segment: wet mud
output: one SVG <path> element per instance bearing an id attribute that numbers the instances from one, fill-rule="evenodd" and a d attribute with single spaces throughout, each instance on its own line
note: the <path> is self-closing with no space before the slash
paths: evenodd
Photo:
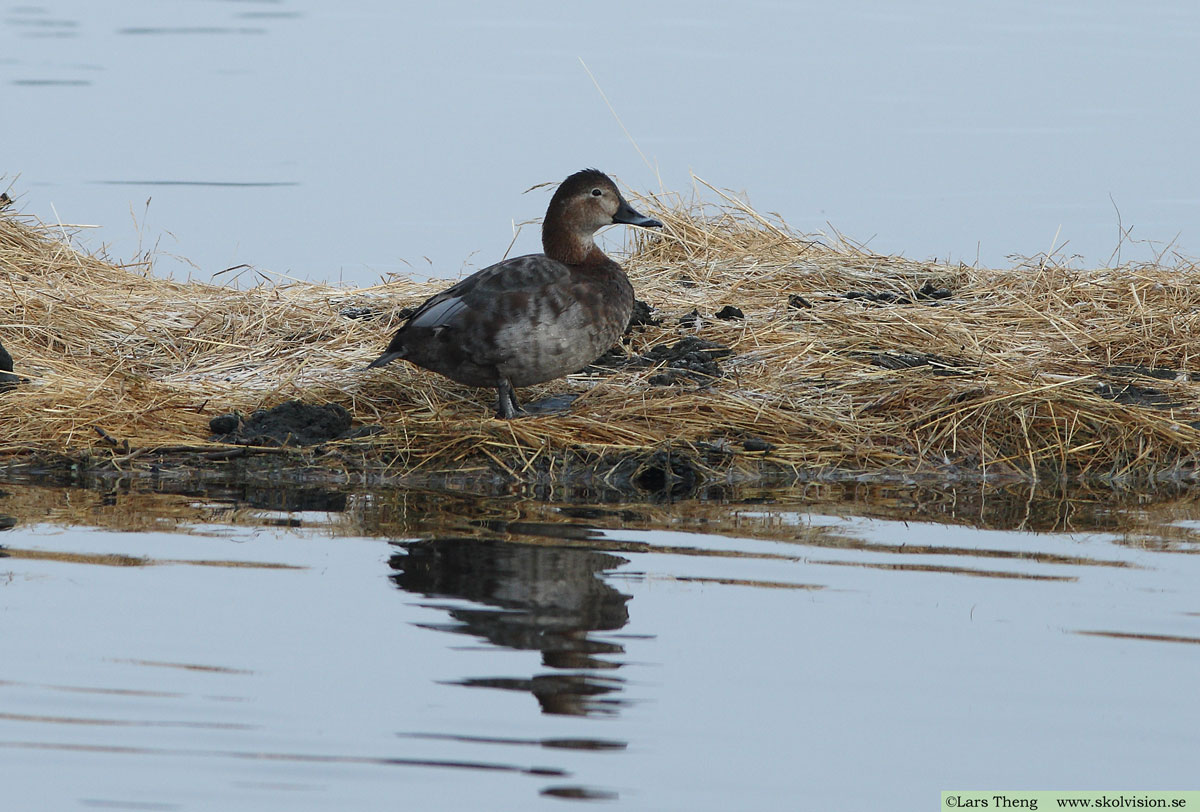
<path id="1" fill-rule="evenodd" d="M 1099 383 L 1093 391 L 1102 397 L 1122 404 L 1159 409 L 1173 409 L 1188 406 L 1185 402 L 1165 391 L 1153 382 L 1185 382 L 1197 380 L 1199 373 L 1162 367 L 1115 365 L 1104 368 L 1104 373 L 1109 376 L 1110 380 Z M 1192 422 L 1191 426 L 1200 427 L 1200 422 Z"/>
<path id="2" fill-rule="evenodd" d="M 235 411 L 213 418 L 210 422 L 211 440 L 238 445 L 274 447 L 315 445 L 339 439 L 347 439 L 363 435 L 362 430 L 351 429 L 352 417 L 344 407 L 336 404 L 312 405 L 293 399 L 268 410 L 256 410 L 247 417 Z"/>
<path id="3" fill-rule="evenodd" d="M 662 320 L 655 317 L 653 308 L 647 303 L 641 300 L 635 299 L 633 311 L 632 311 L 629 324 L 625 332 L 627 334 L 633 329 L 646 326 L 658 326 L 662 324 Z"/>
<path id="4" fill-rule="evenodd" d="M 691 382 L 703 384 L 724 374 L 718 360 L 734 355 L 733 349 L 719 343 L 694 336 L 687 336 L 673 343 L 667 342 L 655 345 L 643 354 L 627 355 L 618 347 L 611 349 L 584 370 L 592 374 L 610 374 L 618 370 L 661 367 L 663 371 L 650 377 L 648 381 L 651 385 L 662 386 Z"/>
<path id="5" fill-rule="evenodd" d="M 922 287 L 915 292 L 913 298 L 890 292 L 849 291 L 841 294 L 842 298 L 849 300 L 858 300 L 865 303 L 906 305 L 915 303 L 934 304 L 941 300 L 952 297 L 953 293 L 948 289 L 935 287 L 931 282 L 926 281 Z"/>
<path id="6" fill-rule="evenodd" d="M 20 377 L 14 373 L 14 361 L 12 357 L 0 342 L 0 392 L 10 388 L 21 382 Z"/>
<path id="7" fill-rule="evenodd" d="M 933 375 L 966 375 L 972 371 L 972 365 L 962 359 L 945 358 L 935 354 L 910 352 L 883 351 L 867 353 L 855 353 L 856 356 L 861 357 L 873 366 L 891 370 L 927 368 Z"/>

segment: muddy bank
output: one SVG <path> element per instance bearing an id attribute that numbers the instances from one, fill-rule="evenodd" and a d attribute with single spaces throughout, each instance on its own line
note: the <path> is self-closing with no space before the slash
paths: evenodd
<path id="1" fill-rule="evenodd" d="M 501 497 L 519 494 L 551 502 L 603 504 L 650 503 L 669 505 L 698 500 L 736 501 L 803 489 L 912 488 L 943 495 L 981 493 L 997 490 L 1086 494 L 1085 501 L 1094 500 L 1094 494 L 1132 499 L 1156 499 L 1155 494 L 1189 492 L 1200 487 L 1200 478 L 1190 471 L 1171 472 L 1149 479 L 1141 476 L 1030 480 L 1019 472 L 981 474 L 978 470 L 948 468 L 920 473 L 798 469 L 771 459 L 769 452 L 715 447 L 676 447 L 603 454 L 577 452 L 541 458 L 524 467 L 499 464 L 465 466 L 458 470 L 417 471 L 372 465 L 350 447 L 328 444 L 300 448 L 239 446 L 216 450 L 172 449 L 121 456 L 99 454 L 43 455 L 0 466 L 0 480 L 31 481 L 95 487 L 125 486 L 179 492 L 225 491 L 279 493 L 279 510 L 301 510 L 311 494 L 368 492 L 378 488 Z M 763 441 L 746 441 L 745 447 L 754 448 Z"/>
<path id="2" fill-rule="evenodd" d="M 665 498 L 659 493 L 564 485 L 559 481 L 517 486 L 483 474 L 428 478 L 425 482 L 376 484 L 299 481 L 295 468 L 273 468 L 257 458 L 205 469 L 169 468 L 133 476 L 110 470 L 66 470 L 20 475 L 0 471 L 0 558 L 3 554 L 3 530 L 26 521 L 107 528 L 169 530 L 214 520 L 290 526 L 306 523 L 305 512 L 346 516 L 342 532 L 355 535 L 410 537 L 428 533 L 502 537 L 510 533 L 565 539 L 588 527 L 685 529 L 786 538 L 803 530 L 765 517 L 759 527 L 753 505 L 787 506 L 830 515 L 932 522 L 994 529 L 1048 532 L 1112 532 L 1137 545 L 1195 545 L 1193 526 L 1200 520 L 1200 488 L 1165 482 L 1152 492 L 1046 483 L 1033 486 L 1026 482 L 995 483 L 931 481 L 814 481 L 800 485 L 769 487 L 760 482 L 699 486 L 685 498 Z M 641 473 L 656 478 L 666 460 L 650 460 Z M 670 477 L 678 483 L 681 471 L 676 467 Z"/>
<path id="3" fill-rule="evenodd" d="M 950 491 L 965 485 L 990 488 L 1029 480 L 1028 472 L 1015 467 L 945 464 L 883 470 L 798 466 L 775 454 L 775 444 L 755 434 L 718 431 L 710 441 L 659 443 L 655 447 L 595 450 L 580 446 L 552 449 L 544 447 L 532 455 L 519 447 L 499 448 L 485 458 L 456 461 L 447 456 L 432 465 L 413 466 L 411 459 L 381 454 L 375 438 L 395 429 L 386 422 L 361 424 L 342 406 L 290 400 L 270 409 L 224 413 L 210 419 L 206 431 L 187 442 L 137 449 L 93 425 L 105 447 L 69 453 L 42 453 L 9 458 L 0 468 L 0 476 L 67 482 L 141 481 L 152 483 L 191 483 L 197 487 L 316 489 L 391 487 L 497 495 L 520 491 L 546 499 L 599 502 L 674 502 L 696 499 L 729 499 L 748 490 L 790 489 L 807 484 L 842 485 L 849 483 L 918 484 Z M 733 354 L 727 347 L 689 336 L 672 344 L 657 344 L 641 355 L 615 348 L 589 370 L 603 377 L 627 368 L 649 369 L 651 386 L 690 385 L 699 393 L 724 374 L 717 360 Z M 1084 472 L 1070 478 L 1055 470 L 1034 482 L 1052 482 L 1064 488 L 1140 489 L 1150 492 L 1191 487 L 1200 477 L 1192 466 L 1180 466 L 1164 471 Z M 1157 389 L 1128 382 L 1149 372 L 1141 369 L 1114 369 L 1112 383 L 1098 383 L 1094 391 L 1101 397 L 1146 408 L 1172 409 Z M 864 362 L 887 369 L 927 369 L 930 375 L 972 375 L 951 361 L 924 354 L 865 354 Z M 535 433 L 543 422 L 537 402 L 511 424 Z M 560 415 L 577 395 L 568 396 L 547 413 Z M 485 426 L 509 425 L 504 421 L 483 418 Z M 1154 377 L 1167 378 L 1174 370 L 1156 369 Z"/>

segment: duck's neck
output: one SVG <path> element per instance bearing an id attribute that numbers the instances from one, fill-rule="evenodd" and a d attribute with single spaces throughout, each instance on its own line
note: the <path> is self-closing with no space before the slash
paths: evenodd
<path id="1" fill-rule="evenodd" d="M 607 258 L 595 243 L 591 234 L 571 231 L 563 229 L 543 229 L 542 238 L 543 249 L 546 256 L 569 265 L 584 265 L 604 262 Z"/>

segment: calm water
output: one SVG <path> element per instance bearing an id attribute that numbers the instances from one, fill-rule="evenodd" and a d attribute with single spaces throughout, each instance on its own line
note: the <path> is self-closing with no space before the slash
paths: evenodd
<path id="1" fill-rule="evenodd" d="M 1184 789 L 1194 786 L 1198 714 L 1191 683 L 1200 650 L 1200 510 L 1190 498 L 1126 504 L 994 491 L 832 486 L 731 503 L 693 501 L 669 505 L 572 505 L 422 492 L 335 493 L 183 488 L 175 495 L 120 486 L 88 490 L 10 483 L 3 486 L 0 576 L 0 795 L 4 809 L 558 809 L 567 797 L 610 802 L 631 810 L 930 809 L 945 788 Z"/>
<path id="2" fill-rule="evenodd" d="M 1200 251 L 1200 155 L 1188 135 L 1200 128 L 1200 4 L 1179 0 L 1136 4 L 1018 0 L 987 4 L 929 0 L 900 4 L 863 0 L 834 3 L 758 2 L 704 6 L 677 0 L 585 6 L 546 1 L 514 4 L 201 0 L 13 0 L 0 12 L 0 156 L 20 207 L 52 222 L 102 225 L 85 240 L 124 261 L 150 247 L 191 261 L 160 257 L 159 271 L 202 278 L 238 264 L 311 279 L 370 283 L 389 273 L 418 271 L 449 277 L 500 258 L 513 240 L 514 224 L 542 216 L 549 192 L 523 190 L 592 164 L 613 173 L 634 190 L 690 192 L 690 171 L 719 186 L 745 192 L 760 210 L 777 212 L 802 231 L 837 230 L 882 252 L 1004 265 L 1009 254 L 1031 255 L 1061 247 L 1093 264 L 1110 261 L 1123 227 L 1159 246 L 1126 244 L 1119 258 L 1143 259 L 1176 238 L 1185 250 Z M 637 145 L 625 136 L 579 60 L 587 64 Z M 513 251 L 538 251 L 536 227 L 520 232 Z"/>

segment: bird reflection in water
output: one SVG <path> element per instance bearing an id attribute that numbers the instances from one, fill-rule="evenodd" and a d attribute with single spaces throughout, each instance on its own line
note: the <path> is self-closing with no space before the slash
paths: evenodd
<path id="1" fill-rule="evenodd" d="M 460 680 L 459 685 L 530 691 L 546 714 L 577 715 L 614 713 L 623 701 L 614 695 L 622 689 L 623 680 L 611 673 L 622 665 L 612 657 L 625 653 L 621 644 L 595 639 L 592 633 L 617 630 L 628 624 L 627 595 L 616 591 L 599 574 L 628 562 L 621 557 L 585 549 L 470 538 L 445 538 L 396 544 L 404 550 L 391 557 L 394 583 L 403 590 L 433 598 L 463 599 L 473 604 L 447 610 L 455 622 L 431 627 L 469 635 L 512 649 L 542 651 L 542 666 L 555 671 L 526 677 L 483 677 Z"/>

